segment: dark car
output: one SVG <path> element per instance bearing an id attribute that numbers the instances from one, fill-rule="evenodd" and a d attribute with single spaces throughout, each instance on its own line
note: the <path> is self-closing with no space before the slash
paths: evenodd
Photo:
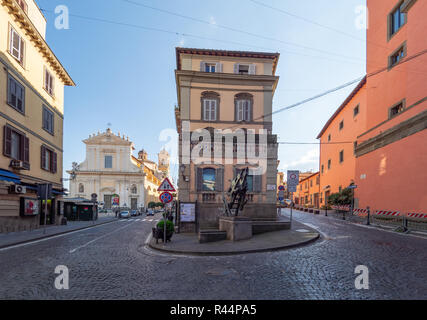
<path id="1" fill-rule="evenodd" d="M 140 214 L 138 210 L 131 210 L 130 214 L 131 214 L 132 217 L 139 216 Z"/>

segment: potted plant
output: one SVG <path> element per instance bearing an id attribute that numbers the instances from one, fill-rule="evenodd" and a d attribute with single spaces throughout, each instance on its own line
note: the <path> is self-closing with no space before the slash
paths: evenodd
<path id="1" fill-rule="evenodd" d="M 157 244 L 160 238 L 163 242 L 164 240 L 164 220 L 161 220 L 156 226 L 156 228 L 153 228 L 153 236 L 157 241 L 156 240 Z M 174 224 L 172 221 L 168 220 L 166 222 L 166 242 L 170 242 L 175 229 Z"/>

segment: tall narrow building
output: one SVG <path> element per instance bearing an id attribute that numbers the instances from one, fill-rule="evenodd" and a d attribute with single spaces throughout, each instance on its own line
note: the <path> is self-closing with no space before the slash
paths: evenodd
<path id="1" fill-rule="evenodd" d="M 254 170 L 248 178 L 248 202 L 242 215 L 251 218 L 272 219 L 276 217 L 277 149 L 277 136 L 272 134 L 272 101 L 279 79 L 276 75 L 279 53 L 270 53 L 176 48 L 177 63 L 176 78 L 178 105 L 175 111 L 177 128 L 179 135 L 179 176 L 178 183 L 180 203 L 197 203 L 196 208 L 197 226 L 201 228 L 218 227 L 219 216 L 223 213 L 223 193 L 229 189 L 233 178 L 243 169 L 247 167 Z M 231 135 L 231 153 L 226 153 L 230 146 L 223 139 L 215 140 L 214 135 L 218 130 L 230 130 L 224 136 Z M 195 231 L 196 223 L 189 223 L 187 231 Z M 253 146 L 247 133 L 255 133 Z M 243 161 L 239 161 L 239 149 L 244 151 Z M 238 133 L 245 132 L 243 140 L 237 137 Z M 252 161 L 258 156 L 261 162 Z"/>
<path id="2" fill-rule="evenodd" d="M 46 41 L 46 20 L 34 0 L 2 0 L 0 4 L 0 120 L 0 137 L 3 151 L 0 155 L 0 232 L 10 232 L 37 228 L 43 224 L 56 224 L 60 222 L 59 216 L 62 212 L 61 202 L 63 191 L 62 177 L 63 169 L 63 131 L 64 109 L 64 86 L 74 86 L 75 84 L 49 46 Z M 41 208 L 46 208 L 46 203 L 37 200 L 36 185 L 44 183 L 53 184 L 53 196 L 47 200 L 47 215 Z"/>

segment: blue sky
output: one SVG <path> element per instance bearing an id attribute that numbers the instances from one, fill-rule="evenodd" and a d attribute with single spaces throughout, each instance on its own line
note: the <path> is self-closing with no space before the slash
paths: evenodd
<path id="1" fill-rule="evenodd" d="M 47 25 L 47 41 L 78 86 L 65 89 L 64 158 L 64 170 L 70 169 L 72 161 L 81 162 L 85 159 L 85 145 L 81 142 L 91 134 L 105 130 L 110 122 L 112 130 L 128 136 L 135 144 L 137 151 L 142 148 L 146 149 L 153 160 L 157 160 L 157 154 L 165 143 L 158 140 L 163 129 L 175 129 L 174 106 L 177 101 L 174 74 L 176 63 L 175 46 L 219 49 L 280 52 L 281 56 L 277 72 L 280 80 L 274 99 L 273 110 L 295 103 L 364 75 L 366 68 L 366 30 L 357 27 L 355 22 L 359 15 L 356 11 L 357 6 L 366 5 L 366 0 L 256 0 L 268 5 L 326 26 L 322 27 L 265 7 L 248 0 L 218 0 L 214 1 L 196 0 L 131 0 L 153 7 L 211 22 L 206 24 L 135 5 L 123 0 L 36 0 L 40 7 L 46 10 Z M 293 142 L 317 142 L 316 138 L 325 123 L 354 87 L 348 88 L 274 116 L 274 130 L 280 141 Z M 279 145 L 280 169 L 318 170 L 318 145 Z M 70 30 L 57 30 L 54 23 L 55 17 L 54 10 L 57 5 L 67 5 L 70 13 Z M 83 16 L 158 29 L 172 32 L 160 32 L 122 25 L 84 19 L 75 16 Z M 275 39 L 269 40 L 220 28 L 216 25 L 222 25 Z M 339 29 L 342 33 L 328 29 Z M 294 43 L 298 46 L 287 44 L 282 42 Z"/>

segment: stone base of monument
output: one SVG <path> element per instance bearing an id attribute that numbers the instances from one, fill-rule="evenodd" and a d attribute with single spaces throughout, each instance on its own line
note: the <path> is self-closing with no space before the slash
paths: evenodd
<path id="1" fill-rule="evenodd" d="M 252 220 L 248 218 L 244 217 L 221 217 L 219 220 L 219 227 L 220 231 L 225 231 L 227 234 L 227 240 L 235 241 L 246 240 L 252 238 L 253 233 L 252 232 Z"/>

